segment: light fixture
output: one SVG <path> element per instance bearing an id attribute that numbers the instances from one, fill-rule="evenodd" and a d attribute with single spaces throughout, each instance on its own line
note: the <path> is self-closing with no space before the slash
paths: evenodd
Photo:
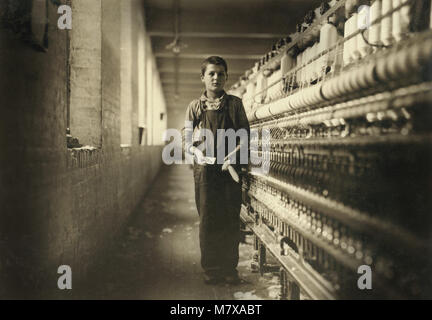
<path id="1" fill-rule="evenodd" d="M 182 43 L 181 39 L 180 38 L 180 6 L 179 1 L 181 0 L 173 0 L 173 8 L 175 20 L 174 27 L 174 40 L 165 47 L 168 50 L 170 50 L 176 55 L 180 54 L 181 50 L 188 47 L 187 44 Z"/>

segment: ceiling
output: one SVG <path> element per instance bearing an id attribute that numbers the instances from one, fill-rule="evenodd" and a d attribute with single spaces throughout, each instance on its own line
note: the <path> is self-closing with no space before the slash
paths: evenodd
<path id="1" fill-rule="evenodd" d="M 295 25 L 300 22 L 308 11 L 319 6 L 322 1 L 318 0 L 158 0 L 144 0 L 146 15 L 147 30 L 150 36 L 164 92 L 168 110 L 177 109 L 184 110 L 190 101 L 200 96 L 204 88 L 200 80 L 200 67 L 203 60 L 210 55 L 220 55 L 227 61 L 229 78 L 225 88 L 228 89 L 244 74 L 245 70 L 251 68 L 259 58 L 270 50 L 272 46 L 279 39 L 295 31 Z M 177 55 L 171 50 L 166 48 L 175 39 L 176 29 L 180 39 L 179 45 L 184 44 Z"/>

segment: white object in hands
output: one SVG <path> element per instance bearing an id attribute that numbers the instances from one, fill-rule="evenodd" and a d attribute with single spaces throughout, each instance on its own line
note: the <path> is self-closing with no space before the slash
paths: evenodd
<path id="1" fill-rule="evenodd" d="M 197 163 L 201 165 L 204 165 L 205 163 L 205 158 L 202 151 L 199 149 L 195 147 L 192 147 L 192 152 Z"/>
<path id="2" fill-rule="evenodd" d="M 216 160 L 216 158 L 214 157 L 204 157 L 204 161 L 206 164 L 210 164 L 211 165 L 215 164 Z"/>
<path id="3" fill-rule="evenodd" d="M 224 171 L 228 170 L 232 178 L 235 182 L 239 183 L 240 180 L 238 175 L 237 173 L 230 163 L 231 163 L 230 160 L 226 160 L 223 165 L 222 167 L 222 171 Z"/>

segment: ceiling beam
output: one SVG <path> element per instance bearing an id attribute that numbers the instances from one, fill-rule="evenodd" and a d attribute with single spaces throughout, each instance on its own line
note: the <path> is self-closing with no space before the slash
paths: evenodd
<path id="1" fill-rule="evenodd" d="M 312 5 L 300 2 L 295 4 L 296 10 L 274 10 L 274 8 L 265 7 L 258 10 L 203 10 L 182 10 L 179 29 L 183 32 L 197 32 L 197 27 L 200 33 L 255 33 L 278 34 L 288 34 L 295 31 L 295 26 L 298 22 L 303 20 L 305 14 Z M 147 7 L 146 16 L 147 32 L 172 32 L 175 19 L 173 10 L 159 9 L 152 7 Z M 293 7 L 292 4 L 287 7 Z"/>
<path id="2" fill-rule="evenodd" d="M 229 54 L 217 53 L 197 54 L 189 53 L 187 54 L 180 54 L 179 57 L 185 59 L 205 59 L 210 56 L 215 56 L 213 55 L 224 57 L 225 59 L 229 59 L 258 60 L 262 57 L 262 55 L 258 55 L 236 54 Z M 160 53 L 155 53 L 155 57 L 160 58 L 170 58 L 174 56 L 173 53 L 164 53 L 158 52 Z"/>
<path id="3" fill-rule="evenodd" d="M 228 38 L 227 39 L 221 38 L 216 39 L 214 38 L 181 38 L 181 43 L 186 45 L 181 49 L 180 56 L 181 57 L 185 54 L 204 54 L 218 52 L 222 52 L 226 55 L 240 54 L 244 54 L 261 56 L 265 53 L 271 50 L 272 46 L 277 42 L 279 38 L 265 39 L 258 39 L 246 38 L 242 39 Z M 168 38 L 154 37 L 151 40 L 154 54 L 161 53 L 170 53 L 172 57 L 175 57 L 171 50 L 169 50 L 165 47 L 173 40 Z"/>
<path id="4" fill-rule="evenodd" d="M 179 68 L 178 72 L 182 74 L 193 74 L 198 75 L 200 74 L 200 70 L 197 68 L 189 69 L 185 69 Z M 165 74 L 175 73 L 175 70 L 172 68 L 160 68 L 158 69 L 160 73 L 167 73 Z M 230 68 L 229 73 L 229 75 L 241 75 L 245 73 L 245 70 L 231 70 Z"/>
<path id="5" fill-rule="evenodd" d="M 181 82 L 176 80 L 174 77 L 170 77 L 172 78 L 167 78 L 161 79 L 161 83 L 164 85 L 174 84 L 177 82 L 181 83 L 181 85 L 193 85 L 202 86 L 202 83 L 200 79 L 199 78 L 195 79 L 181 80 Z"/>
<path id="6" fill-rule="evenodd" d="M 244 38 L 249 39 L 278 39 L 286 36 L 286 34 L 278 33 L 239 33 L 217 32 L 182 32 L 178 35 L 183 38 L 231 38 L 240 39 Z M 167 31 L 151 31 L 147 33 L 152 37 L 157 37 L 174 38 L 176 33 Z"/>
<path id="7" fill-rule="evenodd" d="M 181 67 L 188 68 L 197 68 L 199 69 L 203 61 L 202 60 L 198 58 L 194 60 L 186 59 L 182 59 L 181 55 L 176 57 L 178 60 L 178 65 L 181 69 Z M 173 54 L 169 57 L 165 58 L 161 57 L 162 58 L 156 58 L 156 60 L 158 67 L 163 67 L 167 66 L 172 67 L 174 66 L 174 56 Z M 228 61 L 232 64 L 239 65 L 239 68 L 235 68 L 238 70 L 243 70 L 251 66 L 251 62 L 242 60 L 243 59 L 231 59 Z"/>
<path id="8" fill-rule="evenodd" d="M 203 59 L 182 59 L 180 54 L 176 61 L 172 56 L 167 58 L 157 58 L 156 60 L 158 69 L 165 69 L 174 70 L 175 67 L 178 67 L 180 72 L 185 69 L 190 70 L 195 70 L 195 73 L 200 73 L 200 69 Z M 248 69 L 254 66 L 254 61 L 238 59 L 226 59 L 228 66 L 228 73 L 231 74 L 232 72 L 242 74 Z M 264 49 L 263 52 L 264 55 Z"/>

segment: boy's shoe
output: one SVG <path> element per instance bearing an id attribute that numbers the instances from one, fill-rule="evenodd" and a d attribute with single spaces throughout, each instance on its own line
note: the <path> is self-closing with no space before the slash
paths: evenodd
<path id="1" fill-rule="evenodd" d="M 204 274 L 204 283 L 209 285 L 216 284 L 220 282 L 221 282 L 222 278 L 218 276 L 214 275 L 212 275 Z"/>
<path id="2" fill-rule="evenodd" d="M 224 282 L 231 285 L 237 285 L 241 283 L 242 281 L 238 275 L 236 274 L 234 275 L 228 275 L 224 277 Z"/>

